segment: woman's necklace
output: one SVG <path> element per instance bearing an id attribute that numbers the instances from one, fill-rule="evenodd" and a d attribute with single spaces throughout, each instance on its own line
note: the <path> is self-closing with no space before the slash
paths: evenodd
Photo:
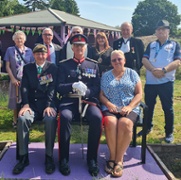
<path id="1" fill-rule="evenodd" d="M 96 51 L 99 56 L 98 61 L 98 63 L 102 63 L 102 56 L 101 58 L 102 54 L 104 54 L 105 53 L 107 49 L 102 49 L 104 50 L 100 51 L 96 48 Z"/>

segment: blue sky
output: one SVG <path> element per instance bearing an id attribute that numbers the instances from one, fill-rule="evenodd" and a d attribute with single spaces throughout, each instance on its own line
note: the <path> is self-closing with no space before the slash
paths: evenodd
<path id="1" fill-rule="evenodd" d="M 95 21 L 112 26 L 116 26 L 121 24 L 123 22 L 127 21 L 131 22 L 132 15 L 140 0 L 74 0 L 76 1 L 79 8 L 80 13 L 81 17 Z M 181 14 L 181 0 L 168 0 L 177 6 L 178 8 L 178 13 Z M 20 3 L 23 3 L 23 0 L 19 0 Z"/>

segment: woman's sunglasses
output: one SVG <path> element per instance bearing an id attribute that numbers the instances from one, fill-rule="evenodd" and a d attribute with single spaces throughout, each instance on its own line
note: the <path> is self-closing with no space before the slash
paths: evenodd
<path id="1" fill-rule="evenodd" d="M 114 58 L 116 59 L 112 59 L 111 62 L 115 63 L 116 61 L 120 62 L 120 61 L 124 59 L 122 58 Z"/>

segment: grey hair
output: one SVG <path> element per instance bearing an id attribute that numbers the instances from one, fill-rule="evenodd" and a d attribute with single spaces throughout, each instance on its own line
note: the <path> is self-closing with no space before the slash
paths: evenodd
<path id="1" fill-rule="evenodd" d="M 26 40 L 26 36 L 24 32 L 20 30 L 19 30 L 15 32 L 12 37 L 12 40 L 15 41 L 16 37 L 19 35 L 23 35 L 24 37 L 25 42 Z"/>
<path id="2" fill-rule="evenodd" d="M 50 31 L 53 36 L 53 32 L 52 29 L 47 27 L 48 28 L 43 29 L 42 33 L 43 35 L 45 31 Z"/>
<path id="3" fill-rule="evenodd" d="M 79 26 L 73 26 L 71 30 L 71 35 L 74 29 L 79 29 L 81 33 L 79 34 L 83 34 L 83 29 Z"/>

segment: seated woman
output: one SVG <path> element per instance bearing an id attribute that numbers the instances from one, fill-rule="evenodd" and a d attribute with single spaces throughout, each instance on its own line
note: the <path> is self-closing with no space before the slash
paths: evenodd
<path id="1" fill-rule="evenodd" d="M 102 108 L 104 119 L 105 133 L 108 146 L 110 152 L 110 156 L 107 162 L 105 167 L 105 171 L 115 177 L 119 177 L 122 176 L 123 170 L 123 158 L 126 151 L 132 139 L 132 132 L 133 126 L 136 121 L 139 114 L 139 108 L 138 106 L 142 98 L 142 86 L 141 81 L 137 73 L 133 70 L 129 68 L 124 67 L 126 60 L 124 54 L 121 50 L 114 50 L 111 54 L 111 64 L 114 68 L 104 73 L 101 79 L 101 85 L 100 100 L 102 103 Z"/>

